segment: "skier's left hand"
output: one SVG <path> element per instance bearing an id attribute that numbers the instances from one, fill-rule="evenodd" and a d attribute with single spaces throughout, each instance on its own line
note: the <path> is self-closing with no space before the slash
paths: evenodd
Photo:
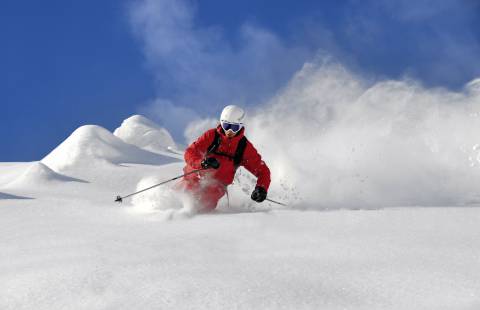
<path id="1" fill-rule="evenodd" d="M 258 186 L 257 185 L 254 191 L 253 191 L 251 195 L 251 199 L 257 202 L 262 202 L 266 199 L 267 195 L 267 191 L 262 187 Z"/>
<path id="2" fill-rule="evenodd" d="M 220 165 L 220 164 L 216 158 L 212 157 L 206 157 L 201 163 L 201 167 L 205 169 L 211 168 L 216 169 L 218 169 Z"/>

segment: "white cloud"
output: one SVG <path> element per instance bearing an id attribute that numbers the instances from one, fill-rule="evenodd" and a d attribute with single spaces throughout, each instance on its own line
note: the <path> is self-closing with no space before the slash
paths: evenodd
<path id="1" fill-rule="evenodd" d="M 139 113 L 150 117 L 156 120 L 160 125 L 169 130 L 172 135 L 177 137 L 182 136 L 187 125 L 191 122 L 199 118 L 198 113 L 187 107 L 175 105 L 170 101 L 162 99 L 156 99 L 139 108 Z"/>
<path id="2" fill-rule="evenodd" d="M 289 46 L 273 33 L 251 23 L 245 23 L 239 30 L 235 38 L 226 38 L 220 28 L 214 26 L 202 27 L 195 24 L 195 9 L 191 2 L 182 0 L 143 0 L 134 2 L 130 9 L 130 19 L 136 35 L 141 40 L 147 61 L 155 76 L 157 84 L 157 96 L 162 100 L 154 102 L 156 107 L 149 107 L 145 109 L 157 111 L 164 102 L 192 110 L 203 116 L 212 115 L 212 111 L 219 112 L 223 106 L 233 102 L 249 105 L 254 105 L 266 100 L 285 84 L 311 54 L 306 48 Z"/>
<path id="3" fill-rule="evenodd" d="M 209 129 L 215 127 L 218 123 L 218 119 L 212 118 L 205 118 L 207 119 L 202 119 L 196 120 L 190 123 L 186 128 L 184 133 L 185 137 L 187 143 L 191 143 L 196 140 L 199 136 Z"/>

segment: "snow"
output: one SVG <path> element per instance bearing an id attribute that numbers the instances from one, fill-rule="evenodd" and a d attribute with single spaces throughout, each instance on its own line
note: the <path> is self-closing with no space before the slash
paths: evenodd
<path id="1" fill-rule="evenodd" d="M 468 83 L 466 86 L 467 91 L 474 93 L 480 93 L 480 78 L 477 78 Z"/>
<path id="2" fill-rule="evenodd" d="M 118 207 L 112 203 L 94 204 L 85 201 L 47 197 L 31 202 L 20 200 L 7 203 L 0 201 L 2 251 L 0 255 L 0 269 L 1 309 L 193 309 L 477 309 L 480 305 L 480 233 L 478 229 L 479 208 L 411 208 L 376 210 L 343 210 L 328 212 L 294 210 L 245 213 L 217 213 L 164 222 L 148 215 L 133 215 L 127 206 Z"/>
<path id="3" fill-rule="evenodd" d="M 196 211 L 194 202 L 188 196 L 176 190 L 169 186 L 164 186 L 146 192 L 141 195 L 133 196 L 131 202 L 133 207 L 131 212 L 150 214 L 156 218 L 161 219 L 169 219 L 190 217 L 194 215 Z M 160 184 L 163 180 L 157 176 L 152 176 L 140 180 L 135 191 L 139 191 L 155 184 Z"/>
<path id="4" fill-rule="evenodd" d="M 0 200 L 5 199 L 5 200 L 8 199 L 29 199 L 26 197 L 22 197 L 8 194 L 0 192 Z"/>
<path id="5" fill-rule="evenodd" d="M 162 154 L 170 148 L 176 149 L 176 144 L 170 134 L 166 129 L 159 126 L 145 117 L 140 115 L 134 115 L 123 121 L 120 127 L 115 130 L 113 134 L 126 142 L 137 146 L 148 151 Z"/>
<path id="6" fill-rule="evenodd" d="M 416 88 L 406 82 L 387 82 L 367 87 L 349 73 L 333 68 L 326 70 L 306 66 L 283 92 L 262 110 L 252 112 L 246 133 L 274 172 L 269 197 L 290 203 L 288 208 L 265 202 L 257 205 L 248 198 L 256 180 L 241 168 L 215 213 L 199 214 L 189 197 L 173 190 L 175 181 L 124 200 L 122 204 L 113 202 L 117 195 L 126 195 L 182 174 L 183 162 L 167 148 L 177 149 L 178 145 L 162 137 L 163 128 L 140 116 L 129 117 L 113 134 L 104 128 L 92 125 L 81 126 L 41 161 L 24 163 L 0 163 L 0 309 L 369 309 L 445 309 L 480 310 L 480 210 L 478 191 L 479 177 L 477 126 L 474 113 L 480 102 L 473 92 L 455 94 Z M 188 136 L 211 121 L 199 121 L 188 128 Z M 271 134 L 281 132 L 287 123 L 290 130 L 273 140 Z M 425 111 L 414 105 L 419 102 L 429 106 Z M 381 105 L 386 100 L 392 101 L 390 106 Z M 448 106 L 449 100 L 458 105 Z"/>
<path id="7" fill-rule="evenodd" d="M 338 64 L 326 62 L 314 62 L 306 64 L 292 79 L 289 84 L 265 105 L 247 113 L 246 134 L 275 172 L 272 190 L 278 195 L 282 193 L 281 184 L 301 193 L 302 201 L 289 203 L 300 206 L 314 208 L 380 208 L 388 206 L 422 205 L 427 206 L 450 205 L 467 205 L 472 201 L 479 201 L 478 188 L 480 181 L 480 151 L 474 147 L 480 143 L 480 92 L 473 91 L 479 79 L 473 81 L 461 93 L 439 88 L 428 89 L 411 80 L 387 80 L 373 83 Z"/>
<path id="8" fill-rule="evenodd" d="M 32 162 L 26 170 L 18 177 L 11 182 L 6 185 L 6 188 L 20 188 L 42 186 L 51 186 L 63 182 L 85 182 L 85 181 L 66 176 L 55 172 L 48 167 L 44 164 L 40 162 Z"/>
<path id="9" fill-rule="evenodd" d="M 94 125 L 85 125 L 76 130 L 61 144 L 43 159 L 41 162 L 56 171 L 63 171 L 68 168 L 81 166 L 86 167 L 95 164 L 103 165 L 103 163 L 109 164 L 132 163 L 161 164 L 168 162 L 165 157 L 139 148 L 123 141 L 104 128 Z"/>

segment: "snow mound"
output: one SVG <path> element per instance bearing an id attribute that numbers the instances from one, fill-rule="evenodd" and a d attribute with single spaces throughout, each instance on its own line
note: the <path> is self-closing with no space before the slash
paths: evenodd
<path id="1" fill-rule="evenodd" d="M 70 182 L 86 182 L 81 180 L 73 178 L 57 173 L 44 164 L 40 162 L 33 162 L 30 167 L 25 170 L 20 176 L 7 185 L 7 187 L 16 187 L 36 186 L 49 185 L 53 183 Z"/>
<path id="2" fill-rule="evenodd" d="M 135 145 L 140 148 L 156 153 L 167 151 L 169 147 L 176 148 L 176 144 L 168 131 L 164 128 L 159 126 L 145 117 L 140 115 L 133 115 L 122 122 L 121 126 L 114 131 L 114 135 L 126 142 Z"/>
<path id="3" fill-rule="evenodd" d="M 96 125 L 85 125 L 76 130 L 62 143 L 43 159 L 41 162 L 47 165 L 56 171 L 61 171 L 67 168 L 84 167 L 93 168 L 91 167 L 106 164 L 136 163 L 145 164 L 164 164 L 172 161 L 172 159 L 144 150 L 123 141 L 104 128 Z"/>

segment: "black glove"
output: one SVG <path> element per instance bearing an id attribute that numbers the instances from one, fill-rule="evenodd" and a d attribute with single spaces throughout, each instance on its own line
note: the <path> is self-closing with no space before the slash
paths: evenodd
<path id="1" fill-rule="evenodd" d="M 220 165 L 220 164 L 216 158 L 212 157 L 208 157 L 204 159 L 203 159 L 201 163 L 201 167 L 205 169 L 212 168 L 214 169 L 218 169 Z"/>
<path id="2" fill-rule="evenodd" d="M 253 191 L 251 195 L 251 199 L 259 203 L 265 200 L 267 196 L 267 192 L 263 187 L 257 186 L 256 187 L 254 191 Z"/>

